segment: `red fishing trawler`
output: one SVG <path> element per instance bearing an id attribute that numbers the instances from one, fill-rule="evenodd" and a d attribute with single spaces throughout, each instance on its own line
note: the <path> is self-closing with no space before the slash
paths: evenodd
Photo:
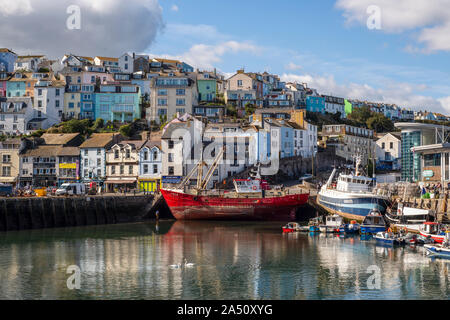
<path id="1" fill-rule="evenodd" d="M 233 180 L 234 184 L 235 190 L 206 190 L 206 186 L 217 166 L 215 161 L 207 173 L 205 179 L 203 176 L 202 165 L 197 165 L 191 172 L 179 185 L 174 188 L 161 188 L 161 192 L 174 217 L 178 220 L 252 220 L 275 221 L 282 221 L 295 219 L 297 209 L 307 203 L 309 197 L 309 193 L 305 193 L 301 189 L 291 190 L 284 190 L 284 188 L 273 188 L 265 181 L 261 179 L 258 172 L 256 179 L 255 176 L 245 180 Z M 188 187 L 187 183 L 196 170 L 198 170 L 197 184 L 196 188 Z"/>

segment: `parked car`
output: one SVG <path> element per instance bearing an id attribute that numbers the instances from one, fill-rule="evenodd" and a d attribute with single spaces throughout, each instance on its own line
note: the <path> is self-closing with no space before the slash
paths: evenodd
<path id="1" fill-rule="evenodd" d="M 61 185 L 61 187 L 56 190 L 56 195 L 82 195 L 86 194 L 86 188 L 84 184 L 82 183 L 66 183 Z"/>

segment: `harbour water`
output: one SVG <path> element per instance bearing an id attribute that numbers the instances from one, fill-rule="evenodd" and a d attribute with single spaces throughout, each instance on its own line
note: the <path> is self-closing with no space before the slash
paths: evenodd
<path id="1" fill-rule="evenodd" d="M 282 234 L 279 223 L 211 222 L 162 222 L 148 223 L 82 227 L 62 229 L 50 229 L 0 233 L 0 299 L 226 299 L 270 299 L 281 300 L 304 299 L 448 299 L 450 290 L 449 260 L 433 260 L 424 255 L 424 248 L 393 248 L 377 246 L 373 240 L 362 241 L 359 236 L 344 238 L 332 235 Z M 71 265 L 80 269 L 80 289 L 69 290 L 67 280 L 73 273 L 67 272 Z M 184 263 L 184 259 L 196 265 L 192 267 L 171 268 L 170 265 Z"/>

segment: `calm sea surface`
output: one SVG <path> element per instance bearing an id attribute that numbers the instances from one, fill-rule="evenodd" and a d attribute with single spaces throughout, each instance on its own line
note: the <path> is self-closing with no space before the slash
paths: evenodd
<path id="1" fill-rule="evenodd" d="M 373 240 L 361 241 L 360 237 L 341 238 L 334 236 L 299 234 L 281 234 L 281 223 L 191 222 L 162 222 L 153 223 L 42 230 L 0 233 L 0 299 L 255 299 L 448 299 L 450 290 L 450 260 L 433 260 L 424 255 L 424 248 L 393 248 L 377 246 Z M 67 280 L 73 273 L 67 273 L 69 266 L 78 266 L 80 271 L 80 290 L 68 290 Z M 185 260 L 196 265 L 191 268 L 172 269 L 170 265 L 181 263 Z"/>

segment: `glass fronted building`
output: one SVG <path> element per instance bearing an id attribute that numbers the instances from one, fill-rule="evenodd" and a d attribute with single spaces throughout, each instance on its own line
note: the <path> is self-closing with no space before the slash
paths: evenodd
<path id="1" fill-rule="evenodd" d="M 450 127 L 440 125 L 417 123 L 398 123 L 394 125 L 402 131 L 402 181 L 415 182 L 421 181 L 440 182 L 450 182 L 449 172 L 450 158 Z"/>

